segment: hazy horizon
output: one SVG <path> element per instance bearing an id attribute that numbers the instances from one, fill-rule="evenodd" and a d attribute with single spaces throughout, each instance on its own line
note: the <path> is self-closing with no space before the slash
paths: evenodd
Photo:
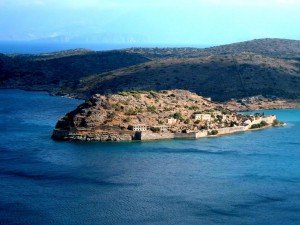
<path id="1" fill-rule="evenodd" d="M 300 35 L 299 26 L 300 16 L 298 12 L 300 1 L 296 0 L 267 0 L 263 1 L 255 0 L 179 0 L 147 1 L 129 0 L 125 2 L 121 0 L 87 0 L 83 1 L 75 0 L 67 0 L 63 1 L 55 0 L 0 0 L 0 41 L 16 41 L 20 42 L 35 41 L 50 43 L 88 43 L 101 43 L 107 45 L 148 46 L 174 46 L 179 47 L 212 46 L 263 38 L 299 39 Z"/>
<path id="2" fill-rule="evenodd" d="M 198 49 L 204 48 L 208 48 L 216 46 L 221 46 L 216 44 L 202 44 L 197 45 L 187 44 L 175 44 L 141 43 L 137 43 L 133 44 L 127 43 L 104 43 L 72 42 L 64 42 L 54 41 L 50 42 L 42 41 L 0 41 L 0 53 L 5 54 L 32 54 L 49 53 L 59 51 L 71 50 L 76 49 L 85 49 L 95 51 L 104 51 L 117 50 L 131 48 L 200 48 Z M 276 38 L 271 38 L 267 37 L 262 39 L 278 39 Z M 238 43 L 234 42 L 232 43 L 224 43 L 224 45 L 229 44 Z M 240 42 L 255 40 L 253 39 L 249 40 L 244 40 Z"/>

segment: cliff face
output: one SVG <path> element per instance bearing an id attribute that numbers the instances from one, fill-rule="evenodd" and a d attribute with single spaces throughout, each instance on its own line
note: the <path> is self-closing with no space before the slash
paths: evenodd
<path id="1" fill-rule="evenodd" d="M 149 92 L 124 92 L 112 95 L 102 95 L 96 94 L 84 103 L 79 106 L 73 111 L 68 113 L 57 122 L 52 138 L 59 140 L 103 141 L 126 141 L 138 139 L 142 140 L 184 137 L 196 137 L 203 134 L 204 136 L 217 129 L 221 128 L 242 126 L 248 118 L 230 111 L 219 104 L 215 104 L 209 100 L 188 91 L 182 90 L 170 90 L 158 92 L 151 91 Z"/>

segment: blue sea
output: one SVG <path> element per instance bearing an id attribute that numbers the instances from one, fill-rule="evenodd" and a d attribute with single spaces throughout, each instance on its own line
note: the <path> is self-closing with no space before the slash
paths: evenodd
<path id="1" fill-rule="evenodd" d="M 287 127 L 271 128 L 215 138 L 206 138 L 195 140 L 174 140 L 151 142 L 115 143 L 81 143 L 57 142 L 50 139 L 52 130 L 57 120 L 67 112 L 76 107 L 82 101 L 60 97 L 54 97 L 42 92 L 26 92 L 18 90 L 0 90 L 0 124 L 1 130 L 0 153 L 0 224 L 40 225 L 57 224 L 92 224 L 141 225 L 146 224 L 169 225 L 201 224 L 205 225 L 220 224 L 237 225 L 258 224 L 287 225 L 300 225 L 300 110 L 283 110 L 265 111 L 265 114 L 277 114 L 279 119 L 287 122 Z"/>

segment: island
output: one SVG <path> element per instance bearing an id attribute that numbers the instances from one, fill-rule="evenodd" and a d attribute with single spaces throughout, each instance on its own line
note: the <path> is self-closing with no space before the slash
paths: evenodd
<path id="1" fill-rule="evenodd" d="M 72 111 L 68 113 L 58 121 L 52 135 L 53 140 L 86 141 L 119 141 L 173 139 L 182 138 L 198 138 L 212 136 L 222 135 L 262 128 L 280 124 L 277 120 L 275 115 L 271 115 L 267 116 L 263 114 L 245 115 L 238 113 L 227 108 L 224 104 L 212 102 L 210 98 L 206 98 L 186 90 L 176 90 L 152 91 L 130 91 L 104 95 L 96 94 Z"/>

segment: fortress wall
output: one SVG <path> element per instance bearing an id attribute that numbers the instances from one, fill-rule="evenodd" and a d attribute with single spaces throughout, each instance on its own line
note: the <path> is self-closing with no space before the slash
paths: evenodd
<path id="1" fill-rule="evenodd" d="M 238 127 L 233 127 L 221 128 L 217 129 L 219 135 L 228 134 L 238 132 L 246 131 L 249 128 L 245 126 L 236 126 Z"/>
<path id="2" fill-rule="evenodd" d="M 136 132 L 135 139 L 138 140 L 153 140 L 168 139 L 172 139 L 174 138 L 174 134 L 172 133 L 166 132 L 165 134 L 164 132 L 160 133 L 155 133 L 144 131 L 146 132 Z"/>
<path id="3" fill-rule="evenodd" d="M 191 138 L 195 139 L 196 137 L 196 133 L 194 132 L 190 132 L 192 133 L 176 133 L 174 134 L 174 138 L 178 139 L 185 138 Z"/>

